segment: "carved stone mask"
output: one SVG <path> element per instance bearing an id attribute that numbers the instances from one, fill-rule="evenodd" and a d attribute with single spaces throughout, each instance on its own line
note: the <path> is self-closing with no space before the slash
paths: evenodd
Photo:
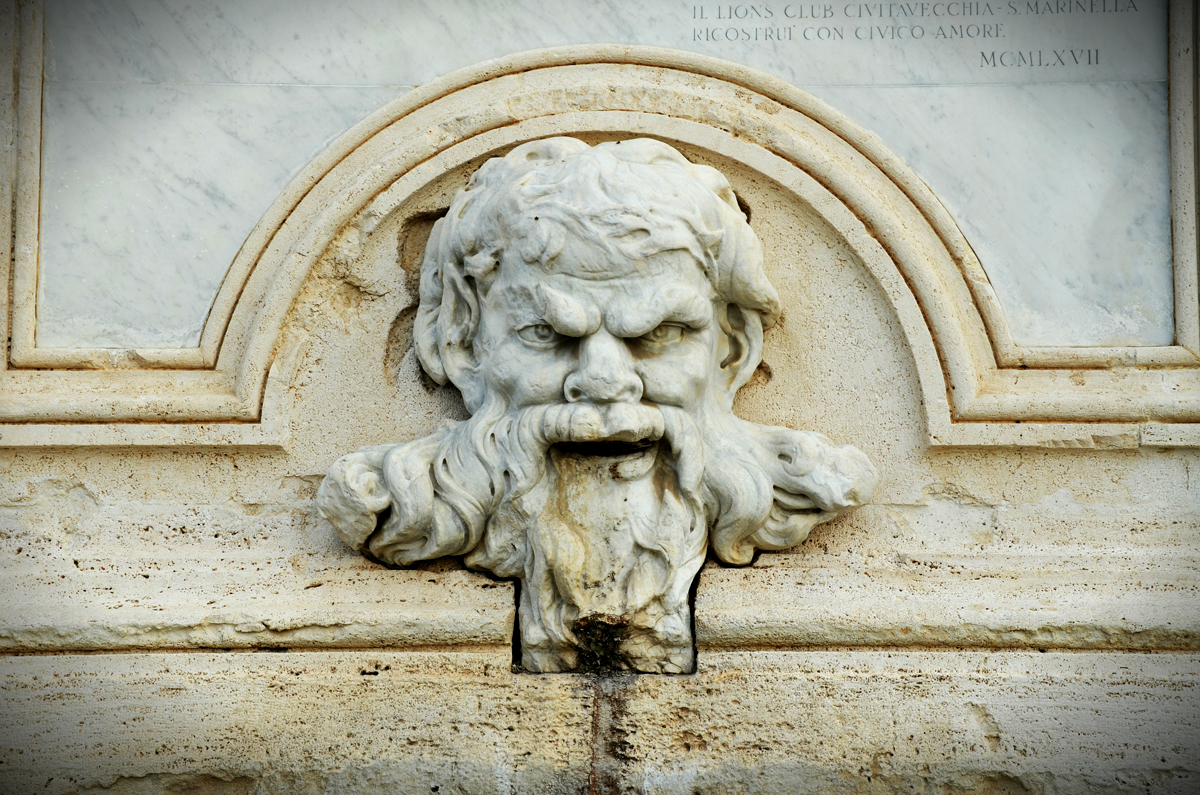
<path id="1" fill-rule="evenodd" d="M 710 547 L 724 563 L 747 565 L 756 549 L 779 550 L 802 542 L 814 526 L 869 500 L 877 475 L 864 453 L 811 432 L 750 424 L 732 414 L 733 397 L 760 364 L 764 331 L 779 317 L 779 298 L 765 276 L 762 251 L 725 177 L 713 168 L 692 164 L 670 146 L 647 138 L 589 146 L 569 137 L 530 142 L 481 166 L 431 233 L 423 265 L 415 343 L 422 366 L 438 383 L 452 382 L 473 416 L 415 441 L 366 448 L 335 461 L 318 492 L 318 508 L 347 543 L 388 563 L 403 564 L 446 555 L 465 555 L 466 565 L 520 580 L 521 663 L 528 671 L 613 670 L 679 673 L 695 666 L 688 593 Z"/>

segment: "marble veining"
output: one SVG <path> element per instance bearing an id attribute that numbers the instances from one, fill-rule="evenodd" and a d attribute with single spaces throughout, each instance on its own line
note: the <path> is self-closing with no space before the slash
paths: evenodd
<path id="1" fill-rule="evenodd" d="M 992 12 L 973 16 L 935 15 L 934 3 L 925 3 L 925 16 L 908 16 L 901 4 L 883 4 L 883 18 L 878 3 L 726 3 L 671 0 L 565 0 L 549 15 L 540 4 L 522 0 L 432 2 L 428 0 L 343 0 L 337 3 L 299 3 L 273 0 L 47 0 L 47 79 L 122 82 L 210 82 L 363 85 L 416 85 L 479 61 L 524 50 L 569 44 L 628 43 L 683 49 L 747 64 L 799 85 L 938 84 L 1166 79 L 1166 1 L 1140 0 L 1137 13 L 1079 14 L 1027 13 L 1030 0 L 978 3 Z M 1046 66 L 982 66 L 980 52 L 1045 52 Z M 1052 52 L 1101 50 L 1098 63 L 1055 62 Z"/>
<path id="2" fill-rule="evenodd" d="M 985 4 L 990 15 L 865 18 L 873 4 L 742 4 L 569 0 L 548 15 L 529 2 L 392 2 L 294 3 L 281 0 L 47 0 L 38 345 L 74 347 L 194 346 L 222 276 L 245 238 L 279 191 L 331 138 L 406 89 L 480 60 L 532 48 L 593 42 L 645 44 L 685 49 L 754 66 L 817 94 L 878 135 L 924 177 L 960 223 L 1000 296 L 1016 343 L 1033 345 L 1165 344 L 1172 336 L 1166 97 L 1166 1 L 1144 1 L 1132 13 L 1030 14 L 1030 2 Z"/>
<path id="3" fill-rule="evenodd" d="M 1174 339 L 1174 320 L 1166 86 L 1165 82 L 1065 85 L 851 88 L 819 88 L 812 91 L 878 135 L 926 181 L 959 224 L 981 262 L 1005 310 L 1014 342 L 1023 345 L 1170 345 Z M 954 131 L 957 140 L 946 141 L 948 131 Z"/>
<path id="4" fill-rule="evenodd" d="M 225 273 L 250 230 L 299 169 L 339 133 L 398 93 L 390 88 L 48 83 L 43 94 L 48 123 L 44 130 L 37 344 L 46 347 L 193 347 L 198 344 L 203 323 Z"/>

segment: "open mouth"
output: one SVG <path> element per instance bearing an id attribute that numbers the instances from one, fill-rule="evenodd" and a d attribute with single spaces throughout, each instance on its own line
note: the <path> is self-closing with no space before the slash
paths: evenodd
<path id="1" fill-rule="evenodd" d="M 644 439 L 634 441 L 602 440 L 582 442 L 561 442 L 553 445 L 553 449 L 562 454 L 595 458 L 616 458 L 643 453 L 657 443 L 652 440 Z"/>

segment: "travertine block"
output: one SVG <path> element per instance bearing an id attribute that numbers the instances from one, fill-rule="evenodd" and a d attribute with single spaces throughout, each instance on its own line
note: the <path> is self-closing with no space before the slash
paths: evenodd
<path id="1" fill-rule="evenodd" d="M 1200 731 L 1194 719 L 1200 659 L 1197 655 L 877 652 L 751 652 L 702 654 L 698 674 L 689 676 L 514 675 L 504 653 L 403 653 L 363 652 L 72 655 L 7 657 L 1 663 L 0 789 L 7 793 L 119 792 L 390 793 L 394 792 L 519 793 L 637 792 L 662 794 L 781 793 L 1189 793 L 1200 783 Z"/>

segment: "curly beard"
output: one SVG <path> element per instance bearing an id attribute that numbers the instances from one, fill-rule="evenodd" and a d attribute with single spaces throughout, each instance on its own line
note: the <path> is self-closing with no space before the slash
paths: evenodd
<path id="1" fill-rule="evenodd" d="M 820 434 L 752 424 L 711 406 L 691 414 L 677 407 L 636 404 L 560 403 L 514 410 L 493 398 L 468 419 L 406 444 L 368 448 L 338 461 L 317 494 L 320 509 L 347 542 L 389 563 L 404 564 L 445 555 L 465 555 L 468 566 L 521 580 L 520 623 L 523 667 L 535 671 L 618 669 L 672 673 L 692 670 L 694 655 L 688 594 L 710 544 L 721 560 L 744 566 L 757 549 L 781 549 L 803 541 L 811 527 L 867 500 L 876 476 L 865 456 L 853 447 L 835 447 Z M 374 515 L 387 512 L 377 527 Z"/>

